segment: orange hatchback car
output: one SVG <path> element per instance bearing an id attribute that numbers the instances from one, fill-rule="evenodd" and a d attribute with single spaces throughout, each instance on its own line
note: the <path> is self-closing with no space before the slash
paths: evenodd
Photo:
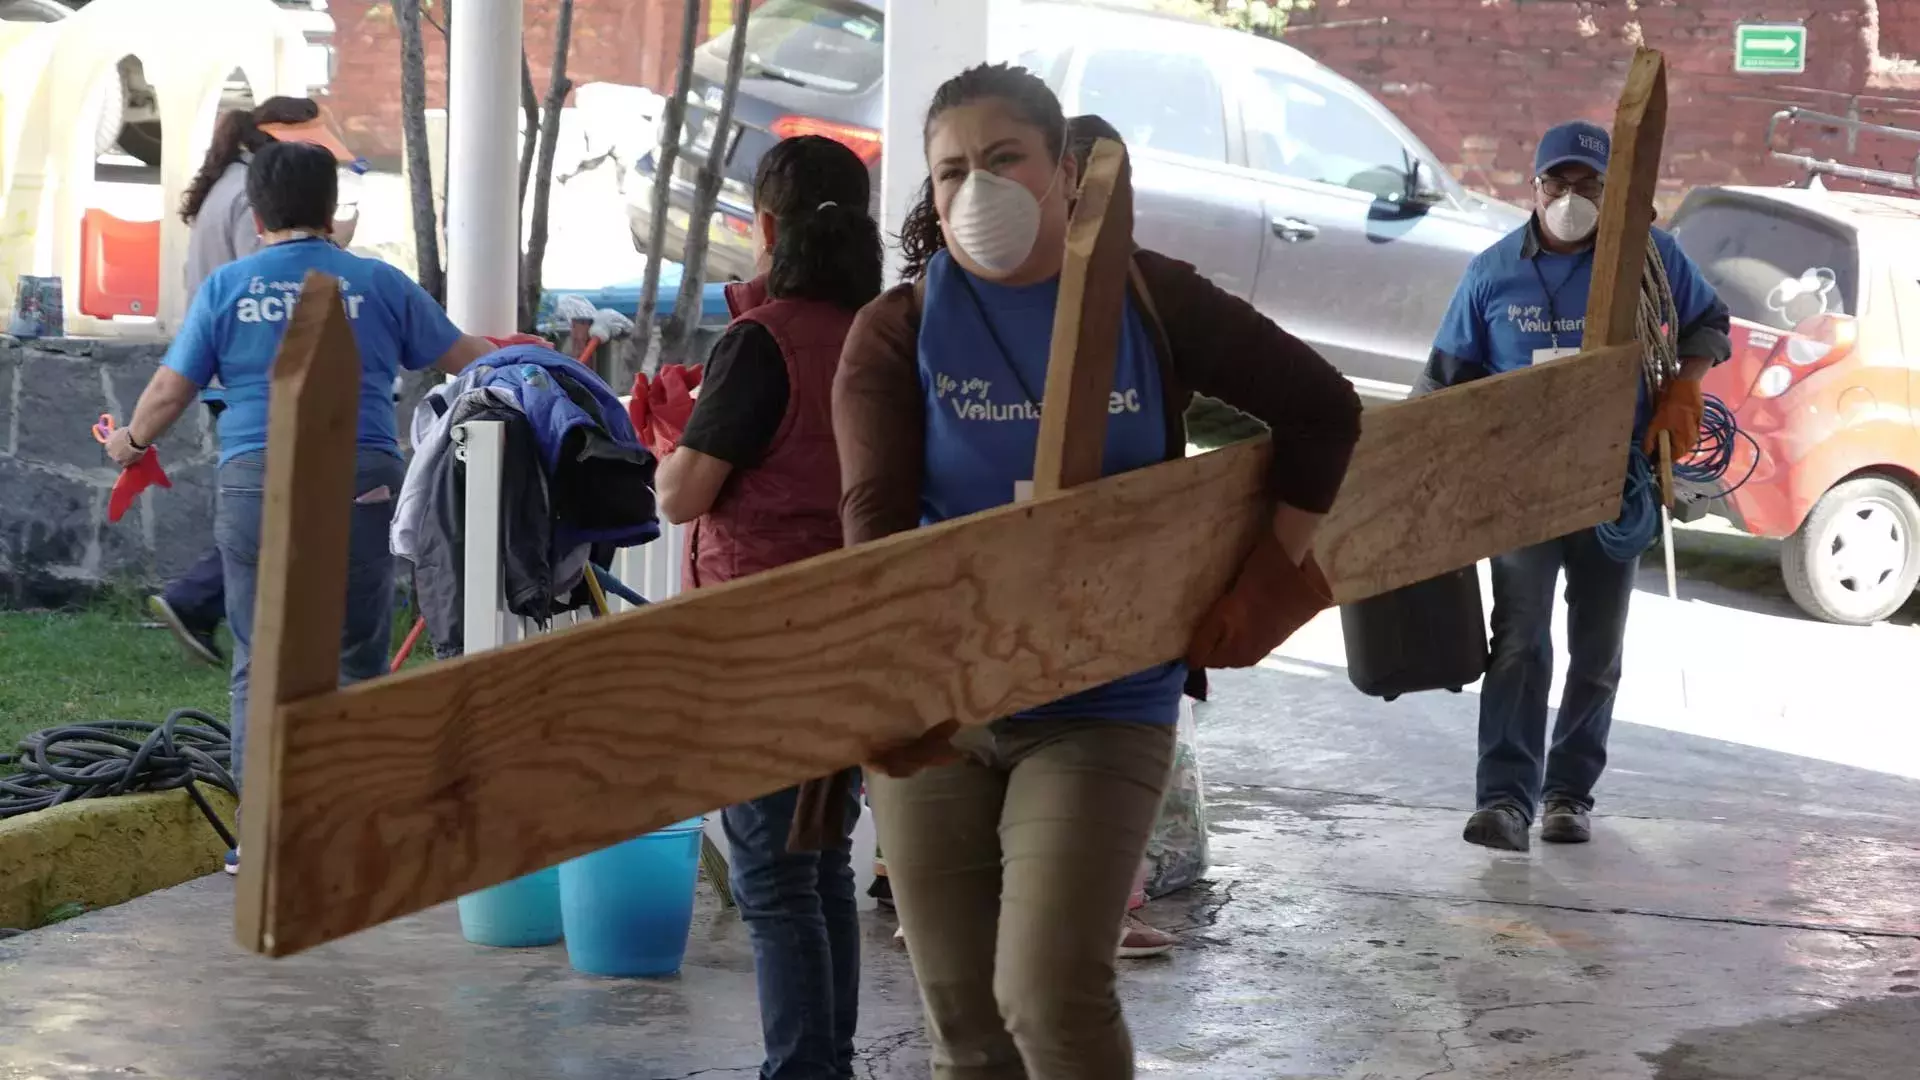
<path id="1" fill-rule="evenodd" d="M 1706 390 L 1724 400 L 1751 441 L 1740 440 L 1727 480 L 1748 479 L 1717 508 L 1748 533 L 1783 540 L 1781 563 L 1788 592 L 1807 613 L 1835 623 L 1866 624 L 1883 620 L 1907 603 L 1920 579 L 1920 294 L 1920 199 L 1807 188 L 1698 188 L 1685 199 L 1671 230 L 1733 312 L 1733 354 L 1707 379 Z"/>

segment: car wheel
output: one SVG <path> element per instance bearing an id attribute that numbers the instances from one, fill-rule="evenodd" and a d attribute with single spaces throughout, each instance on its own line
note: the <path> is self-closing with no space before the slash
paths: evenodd
<path id="1" fill-rule="evenodd" d="M 1865 626 L 1886 619 L 1907 602 L 1920 579 L 1920 505 L 1906 485 L 1885 477 L 1871 476 L 1845 481 L 1825 493 L 1796 532 L 1782 546 L 1782 568 L 1788 593 L 1803 610 L 1826 622 Z"/>

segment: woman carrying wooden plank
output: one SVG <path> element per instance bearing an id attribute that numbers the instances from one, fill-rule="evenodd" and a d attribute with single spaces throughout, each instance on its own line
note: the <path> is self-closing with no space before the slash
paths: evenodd
<path id="1" fill-rule="evenodd" d="M 1222 400 L 1261 419 L 1273 430 L 1272 517 L 1235 583 L 1203 621 L 1186 658 L 955 736 L 943 755 L 916 746 L 877 764 L 893 775 L 870 776 L 878 828 L 927 1015 L 935 1076 L 944 1080 L 1125 1080 L 1135 1072 L 1115 987 L 1116 936 L 1169 772 L 1180 694 L 1200 668 L 1253 665 L 1331 601 L 1310 554 L 1314 533 L 1338 490 L 1359 432 L 1360 401 L 1348 383 L 1315 352 L 1182 263 L 1139 250 L 1134 289 L 1125 304 L 1107 417 L 1103 471 L 1111 475 L 1183 456 L 1183 415 L 1195 392 Z M 901 235 L 916 283 L 893 289 L 863 310 L 849 337 L 832 394 L 844 492 L 840 515 L 849 545 L 1016 501 L 1032 481 L 1071 201 L 1080 181 L 1059 102 L 1036 75 L 1000 64 L 967 70 L 937 91 L 925 125 L 930 185 Z"/>
<path id="2" fill-rule="evenodd" d="M 870 181 L 866 166 L 850 149 L 823 137 L 804 136 L 782 141 L 762 158 L 754 184 L 754 235 L 761 277 L 728 287 L 734 321 L 705 364 L 699 396 L 676 447 L 661 463 L 656 480 L 660 511 L 673 523 L 693 522 L 685 568 L 688 587 L 714 585 L 841 547 L 840 490 L 830 402 L 834 374 L 855 313 L 880 292 L 882 258 L 879 231 L 869 215 Z M 763 1080 L 831 1080 L 852 1075 L 859 983 L 859 935 L 850 839 L 859 816 L 857 769 L 836 776 L 808 811 L 821 825 L 817 851 L 788 843 L 802 791 L 796 786 L 734 806 L 722 813 L 731 852 L 730 887 L 753 942 L 765 1048 Z"/>

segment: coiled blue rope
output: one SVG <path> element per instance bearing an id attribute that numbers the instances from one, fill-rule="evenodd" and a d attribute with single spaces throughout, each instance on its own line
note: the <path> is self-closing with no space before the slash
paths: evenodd
<path id="1" fill-rule="evenodd" d="M 1612 558 L 1623 563 L 1634 560 L 1650 548 L 1660 533 L 1660 503 L 1652 461 L 1636 442 L 1631 449 L 1620 514 L 1616 521 L 1599 525 L 1595 532 L 1603 550 Z M 1694 451 L 1673 465 L 1675 481 L 1715 490 L 1707 498 L 1723 498 L 1742 487 L 1758 464 L 1757 446 L 1746 475 L 1729 487 L 1718 488 L 1733 464 L 1736 442 L 1743 438 L 1752 443 L 1752 437 L 1741 431 L 1730 409 L 1715 395 L 1704 396 L 1700 438 Z"/>

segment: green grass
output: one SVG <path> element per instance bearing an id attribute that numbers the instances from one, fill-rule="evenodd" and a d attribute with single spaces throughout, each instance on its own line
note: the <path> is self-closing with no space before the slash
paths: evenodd
<path id="1" fill-rule="evenodd" d="M 22 735 L 45 728 L 106 719 L 161 721 L 175 708 L 194 707 L 224 719 L 227 712 L 227 671 L 187 659 L 169 632 L 148 623 L 135 603 L 117 600 L 80 613 L 0 612 L 0 752 L 11 749 Z"/>
<path id="2" fill-rule="evenodd" d="M 228 714 L 228 671 L 188 659 L 169 632 L 150 619 L 141 596 L 112 597 L 80 612 L 0 612 L 0 753 L 10 752 L 21 736 L 50 727 L 108 719 L 160 722 L 176 708 L 191 707 L 224 720 Z M 397 650 L 412 625 L 412 613 L 396 610 L 392 643 Z M 431 660 L 432 645 L 423 639 L 409 658 L 408 669 Z M 230 655 L 231 643 L 223 629 L 220 635 L 221 651 Z"/>

